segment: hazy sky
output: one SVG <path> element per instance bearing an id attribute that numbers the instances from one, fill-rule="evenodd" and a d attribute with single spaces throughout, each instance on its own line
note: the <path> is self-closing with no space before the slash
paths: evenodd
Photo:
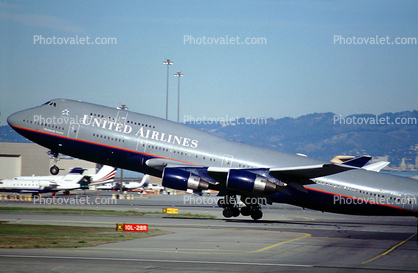
<path id="1" fill-rule="evenodd" d="M 166 57 L 174 62 L 169 71 L 169 118 L 175 121 L 177 110 L 177 79 L 172 75 L 181 70 L 184 76 L 181 80 L 181 121 L 184 115 L 196 118 L 209 117 L 294 117 L 315 112 L 333 112 L 340 115 L 367 113 L 377 114 L 417 109 L 418 95 L 418 1 L 412 1 L 209 1 L 0 1 L 0 89 L 1 125 L 5 125 L 7 116 L 16 111 L 35 106 L 54 98 L 71 98 L 115 107 L 126 103 L 131 110 L 165 118 L 165 102 L 167 78 L 167 67 L 162 64 Z M 113 44 L 85 44 L 88 36 L 89 42 L 108 41 Z M 64 44 L 78 38 L 79 45 Z M 229 44 L 219 44 L 228 37 Z M 413 44 L 398 44 L 407 42 L 408 36 Z M 257 45 L 246 43 L 260 41 Z"/>

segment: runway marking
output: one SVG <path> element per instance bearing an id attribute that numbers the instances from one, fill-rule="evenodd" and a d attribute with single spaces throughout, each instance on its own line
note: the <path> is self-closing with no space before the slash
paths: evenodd
<path id="1" fill-rule="evenodd" d="M 370 262 L 380 257 L 384 256 L 388 254 L 394 250 L 398 247 L 402 245 L 408 241 L 416 235 L 418 234 L 416 233 L 414 234 L 405 240 L 399 243 L 388 250 L 382 253 L 371 259 L 361 263 L 364 264 L 365 264 Z"/>
<path id="2" fill-rule="evenodd" d="M 30 255 L 22 255 L 4 254 L 0 254 L 0 257 L 11 258 L 24 258 L 47 259 L 64 259 L 87 260 L 95 260 L 118 261 L 145 262 L 153 262 L 176 263 L 180 263 L 203 264 L 214 264 L 237 265 L 245 265 L 268 266 L 296 267 L 303 267 L 312 268 L 315 266 L 311 265 L 286 264 L 274 263 L 259 263 L 245 262 L 241 262 L 231 261 L 233 262 L 225 261 L 204 261 L 182 260 L 155 259 L 145 259 L 125 258 L 103 257 L 88 257 L 66 256 L 52 256 Z"/>
<path id="3" fill-rule="evenodd" d="M 248 252 L 251 253 L 256 253 L 264 251 L 278 246 L 281 245 L 298 240 L 306 238 L 311 236 L 311 234 L 309 234 L 305 233 L 305 235 L 297 238 L 288 240 L 286 241 L 271 245 L 267 247 L 262 248 L 254 251 Z"/>

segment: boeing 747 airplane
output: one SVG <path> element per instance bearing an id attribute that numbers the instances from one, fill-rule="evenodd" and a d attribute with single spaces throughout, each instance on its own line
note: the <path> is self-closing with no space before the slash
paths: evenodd
<path id="1" fill-rule="evenodd" d="M 367 157 L 362 157 L 341 163 L 325 162 L 298 155 L 289 154 L 230 141 L 184 125 L 159 118 L 115 108 L 67 99 L 54 99 L 39 106 L 18 112 L 8 117 L 8 122 L 13 129 L 30 140 L 50 149 L 57 159 L 59 153 L 103 164 L 162 177 L 162 186 L 180 190 L 216 190 L 220 196 L 224 196 L 218 204 L 223 207 L 223 216 L 228 217 L 243 215 L 258 219 L 262 218 L 261 204 L 280 202 L 327 212 L 362 215 L 393 215 L 418 216 L 418 185 L 416 180 L 384 174 L 378 172 L 384 164 L 362 166 L 368 161 Z M 244 206 L 239 207 L 235 196 L 239 196 Z"/>

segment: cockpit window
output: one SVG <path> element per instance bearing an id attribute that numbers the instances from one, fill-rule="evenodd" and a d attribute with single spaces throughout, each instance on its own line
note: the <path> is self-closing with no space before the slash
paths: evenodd
<path id="1" fill-rule="evenodd" d="M 56 103 L 54 102 L 49 101 L 43 104 L 44 105 L 50 105 L 56 107 Z"/>

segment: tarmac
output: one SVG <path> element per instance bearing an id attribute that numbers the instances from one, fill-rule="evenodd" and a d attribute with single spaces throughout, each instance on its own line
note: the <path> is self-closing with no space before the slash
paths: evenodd
<path id="1" fill-rule="evenodd" d="M 72 272 L 76 271 L 91 272 L 287 272 L 378 272 L 417 271 L 418 265 L 417 222 L 416 217 L 355 216 L 324 213 L 283 204 L 266 205 L 262 207 L 264 216 L 261 220 L 255 221 L 248 217 L 223 218 L 222 209 L 216 206 L 217 196 L 203 197 L 188 195 L 150 195 L 145 198 L 136 193 L 132 193 L 132 199 L 118 199 L 112 202 L 112 192 L 87 192 L 74 195 L 54 198 L 47 195 L 36 201 L 12 201 L 1 199 L 0 206 L 49 207 L 67 208 L 110 209 L 115 210 L 160 211 L 164 208 L 178 208 L 179 213 L 194 213 L 214 215 L 216 219 L 201 219 L 173 218 L 151 215 L 142 216 L 61 214 L 15 213 L 0 213 L 0 220 L 12 223 L 116 227 L 116 223 L 148 224 L 150 228 L 156 228 L 174 232 L 170 234 L 90 247 L 68 248 L 0 249 L 0 267 L 2 272 Z"/>

